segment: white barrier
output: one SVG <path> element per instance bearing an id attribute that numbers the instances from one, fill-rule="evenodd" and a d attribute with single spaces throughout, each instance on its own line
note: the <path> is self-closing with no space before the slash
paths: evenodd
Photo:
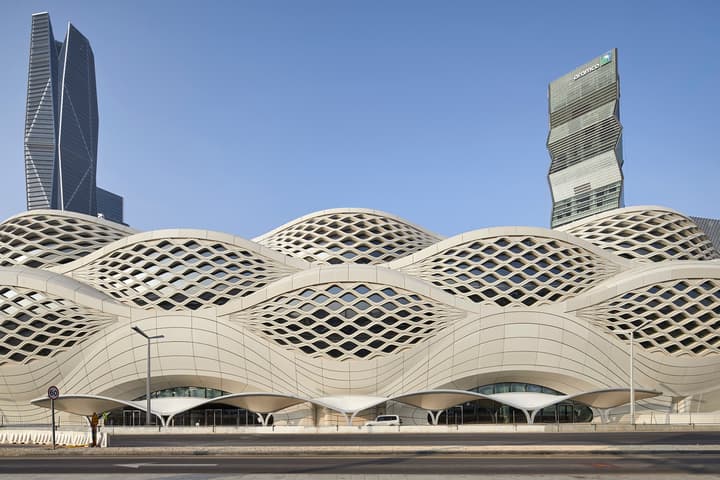
<path id="1" fill-rule="evenodd" d="M 44 430 L 10 430 L 0 429 L 0 444 L 52 445 L 52 431 Z M 56 445 L 65 446 L 89 446 L 92 441 L 91 433 L 86 431 L 56 431 Z M 107 447 L 107 437 L 106 433 L 101 431 L 97 435 L 98 444 L 102 447 Z"/>

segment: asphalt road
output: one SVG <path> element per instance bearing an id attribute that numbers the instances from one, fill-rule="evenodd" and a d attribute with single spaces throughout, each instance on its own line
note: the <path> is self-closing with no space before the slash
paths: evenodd
<path id="1" fill-rule="evenodd" d="M 0 478 L 12 478 L 19 474 L 53 473 L 57 475 L 68 474 L 122 473 L 127 474 L 156 474 L 177 473 L 215 475 L 231 473 L 238 474 L 342 474 L 469 475 L 473 474 L 492 475 L 587 475 L 612 477 L 625 474 L 672 474 L 681 479 L 700 474 L 720 474 L 720 456 L 708 454 L 663 454 L 659 455 L 617 455 L 565 456 L 555 455 L 533 456 L 445 456 L 441 455 L 320 457 L 131 457 L 108 457 L 86 456 L 62 457 L 0 458 Z"/>
<path id="2" fill-rule="evenodd" d="M 695 445 L 720 445 L 720 432 L 595 432 L 591 433 L 492 433 L 488 434 L 468 433 L 436 434 L 423 433 L 411 434 L 398 433 L 378 434 L 170 434 L 110 435 L 109 446 L 116 447 L 173 447 L 196 446 L 218 447 L 243 446 L 291 446 L 296 447 L 309 446 L 377 446 L 388 445 L 433 446 L 455 445 L 466 446 L 495 445 Z"/>

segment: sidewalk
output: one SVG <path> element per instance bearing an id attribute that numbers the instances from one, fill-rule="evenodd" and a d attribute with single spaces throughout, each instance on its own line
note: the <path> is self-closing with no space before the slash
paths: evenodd
<path id="1" fill-rule="evenodd" d="M 159 428 L 157 426 L 139 427 L 107 426 L 102 430 L 111 434 L 201 434 L 220 433 L 233 434 L 237 433 L 248 434 L 298 434 L 382 434 L 405 433 L 544 433 L 640 432 L 667 432 L 720 431 L 720 424 L 593 424 L 515 424 L 481 425 L 474 424 L 462 425 L 426 425 L 378 426 L 371 427 L 338 425 L 317 427 L 303 426 L 235 426 L 175 426 Z"/>

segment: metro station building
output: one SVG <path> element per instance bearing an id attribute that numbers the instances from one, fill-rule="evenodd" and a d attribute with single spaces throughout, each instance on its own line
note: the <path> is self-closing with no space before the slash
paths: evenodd
<path id="1" fill-rule="evenodd" d="M 362 422 L 380 413 L 398 413 L 406 424 L 618 420 L 628 407 L 630 334 L 635 331 L 635 379 L 639 410 L 659 415 L 720 410 L 720 255 L 692 219 L 663 207 L 631 207 L 604 212 L 556 229 L 515 227 L 481 229 L 446 238 L 390 214 L 365 209 L 335 209 L 307 215 L 251 240 L 204 230 L 166 230 L 142 232 L 84 214 L 41 209 L 17 215 L 0 224 L 0 408 L 5 423 L 48 422 L 46 391 L 53 383 L 60 388 L 59 410 L 79 415 L 109 410 L 114 424 L 144 423 L 147 342 L 130 328 L 165 337 L 151 344 L 154 421 L 173 425 L 224 424 L 330 425 Z"/>

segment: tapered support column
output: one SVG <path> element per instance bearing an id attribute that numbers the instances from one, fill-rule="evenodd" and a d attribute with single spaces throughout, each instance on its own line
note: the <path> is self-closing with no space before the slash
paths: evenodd
<path id="1" fill-rule="evenodd" d="M 439 421 L 439 417 L 442 413 L 445 410 L 440 410 L 435 412 L 431 411 L 427 411 L 430 416 L 432 425 L 437 425 Z"/>
<path id="2" fill-rule="evenodd" d="M 271 413 L 261 414 L 263 413 L 256 413 L 260 422 L 261 422 L 262 426 L 268 426 L 269 421 L 273 414 Z"/>

